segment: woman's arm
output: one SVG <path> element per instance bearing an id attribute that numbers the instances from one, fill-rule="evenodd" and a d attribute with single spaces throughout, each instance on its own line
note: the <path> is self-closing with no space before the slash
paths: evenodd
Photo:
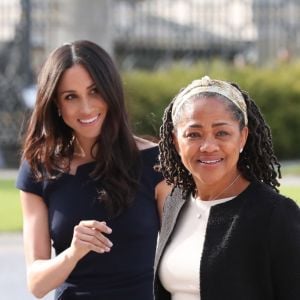
<path id="1" fill-rule="evenodd" d="M 165 180 L 163 180 L 157 184 L 155 188 L 155 198 L 157 202 L 158 212 L 159 210 L 160 217 L 161 219 L 165 199 L 171 191 L 172 190 L 172 186 L 167 184 Z M 137 144 L 138 150 L 142 150 L 150 148 L 157 146 L 157 144 L 153 142 L 143 138 L 137 137 L 139 136 L 134 136 L 134 138 Z"/>
<path id="2" fill-rule="evenodd" d="M 157 202 L 158 211 L 159 211 L 160 217 L 161 219 L 164 202 L 164 201 L 169 193 L 171 192 L 172 186 L 167 184 L 165 180 L 163 180 L 156 185 L 155 190 L 155 198 Z M 157 146 L 157 144 L 153 142 L 143 138 L 137 137 L 139 136 L 134 136 L 136 142 L 139 149 L 140 150 L 142 150 Z"/>
<path id="3" fill-rule="evenodd" d="M 27 280 L 29 289 L 36 297 L 41 298 L 49 292 L 57 287 L 65 281 L 76 265 L 78 261 L 90 251 L 94 251 L 100 253 L 109 252 L 112 244 L 102 233 L 111 234 L 111 229 L 106 226 L 105 222 L 92 221 L 82 221 L 75 227 L 72 241 L 70 247 L 55 257 L 51 259 L 51 243 L 49 231 L 48 210 L 42 198 L 34 194 L 21 191 L 20 193 L 23 216 L 23 229 L 25 256 L 27 268 Z"/>
<path id="4" fill-rule="evenodd" d="M 155 192 L 155 197 L 157 202 L 158 212 L 159 210 L 160 220 L 162 217 L 163 208 L 165 200 L 171 191 L 172 190 L 172 186 L 167 184 L 165 180 L 163 180 L 156 185 Z"/>
<path id="5" fill-rule="evenodd" d="M 272 214 L 270 225 L 270 233 L 271 267 L 275 298 L 279 300 L 283 299 L 296 300 L 300 299 L 300 208 L 295 202 L 286 198 L 284 199 L 278 199 Z"/>

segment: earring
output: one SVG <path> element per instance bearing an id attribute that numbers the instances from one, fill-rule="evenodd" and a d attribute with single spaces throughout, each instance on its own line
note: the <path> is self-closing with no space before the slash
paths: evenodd
<path id="1" fill-rule="evenodd" d="M 242 153 L 243 152 L 243 148 L 241 148 L 239 152 Z"/>
<path id="2" fill-rule="evenodd" d="M 62 110 L 58 109 L 58 116 L 61 117 L 61 111 Z"/>

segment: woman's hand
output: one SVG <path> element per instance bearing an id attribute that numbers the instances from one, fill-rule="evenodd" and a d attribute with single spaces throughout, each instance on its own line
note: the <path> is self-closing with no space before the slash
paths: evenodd
<path id="1" fill-rule="evenodd" d="M 112 233 L 112 229 L 106 225 L 106 222 L 101 222 L 94 220 L 84 220 L 74 227 L 73 238 L 71 244 L 70 249 L 72 253 L 78 260 L 85 256 L 89 251 L 94 251 L 98 253 L 102 253 L 109 252 L 113 245 L 111 241 L 104 235 Z"/>
<path id="2" fill-rule="evenodd" d="M 27 280 L 29 290 L 38 298 L 42 298 L 50 291 L 61 285 L 70 275 L 82 257 L 83 257 L 90 251 L 94 251 L 98 253 L 104 253 L 109 251 L 112 245 L 106 235 L 111 233 L 112 231 L 105 223 L 93 220 L 81 221 L 74 229 L 73 237 L 70 246 L 55 257 L 51 257 L 51 242 L 49 228 L 49 219 L 48 221 L 49 212 L 44 199 L 37 195 L 22 191 L 20 193 L 23 215 L 23 223 L 24 245 L 27 268 Z"/>

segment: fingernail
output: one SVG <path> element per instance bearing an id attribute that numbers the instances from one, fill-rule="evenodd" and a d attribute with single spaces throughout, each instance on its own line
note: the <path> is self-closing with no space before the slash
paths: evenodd
<path id="1" fill-rule="evenodd" d="M 112 229 L 111 228 L 107 227 L 107 233 L 111 233 L 112 231 Z"/>

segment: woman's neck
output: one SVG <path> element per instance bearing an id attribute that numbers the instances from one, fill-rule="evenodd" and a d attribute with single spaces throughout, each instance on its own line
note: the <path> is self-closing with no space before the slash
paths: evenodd
<path id="1" fill-rule="evenodd" d="M 240 193 L 248 186 L 249 182 L 245 179 L 244 179 L 240 173 L 236 173 L 236 174 L 230 177 L 230 180 L 226 180 L 226 182 L 210 184 L 210 185 L 205 184 L 201 183 L 202 184 L 196 184 L 197 187 L 195 193 L 195 198 L 208 201 L 220 199 L 238 195 Z"/>
<path id="2" fill-rule="evenodd" d="M 81 159 L 85 161 L 89 161 L 94 159 L 94 157 L 92 154 L 92 148 L 93 150 L 93 155 L 95 152 L 96 145 L 93 149 L 93 147 L 94 143 L 90 141 L 89 142 L 85 141 L 79 141 L 79 139 L 75 138 L 74 141 L 74 157 L 80 158 Z"/>

